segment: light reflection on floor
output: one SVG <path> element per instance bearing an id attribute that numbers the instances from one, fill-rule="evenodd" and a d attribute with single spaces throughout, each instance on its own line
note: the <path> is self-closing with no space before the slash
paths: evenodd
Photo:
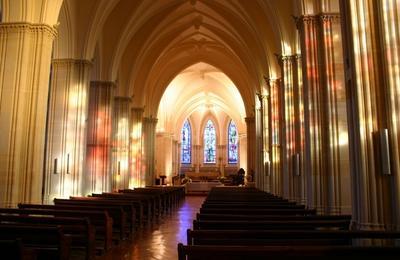
<path id="1" fill-rule="evenodd" d="M 199 196 L 187 196 L 180 206 L 168 215 L 163 217 L 163 219 L 149 227 L 146 227 L 141 230 L 132 242 L 125 244 L 114 249 L 104 257 L 101 257 L 102 260 L 120 259 L 135 260 L 173 260 L 177 259 L 177 245 L 180 241 L 185 244 L 187 243 L 186 233 L 188 228 L 192 228 L 193 222 L 205 197 Z"/>

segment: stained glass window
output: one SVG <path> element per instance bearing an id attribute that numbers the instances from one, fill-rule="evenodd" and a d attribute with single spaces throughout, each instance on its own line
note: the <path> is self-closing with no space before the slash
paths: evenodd
<path id="1" fill-rule="evenodd" d="M 238 161 L 238 134 L 237 129 L 235 123 L 231 120 L 228 127 L 228 163 L 232 164 L 236 164 Z"/>
<path id="2" fill-rule="evenodd" d="M 183 126 L 181 133 L 181 163 L 185 163 L 190 164 L 191 162 L 191 128 L 190 124 L 188 120 L 186 120 Z"/>
<path id="3" fill-rule="evenodd" d="M 213 122 L 210 120 L 208 120 L 204 130 L 204 162 L 207 163 L 216 163 L 216 131 Z"/>

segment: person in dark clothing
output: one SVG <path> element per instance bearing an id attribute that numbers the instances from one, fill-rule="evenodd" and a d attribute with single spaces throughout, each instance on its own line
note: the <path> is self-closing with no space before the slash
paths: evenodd
<path id="1" fill-rule="evenodd" d="M 244 180 L 245 172 L 243 168 L 240 168 L 237 173 L 236 179 L 236 183 L 234 184 L 239 185 L 244 185 Z"/>

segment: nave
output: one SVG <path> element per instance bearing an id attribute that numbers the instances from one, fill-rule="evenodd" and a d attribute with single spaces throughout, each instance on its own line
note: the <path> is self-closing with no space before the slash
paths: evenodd
<path id="1" fill-rule="evenodd" d="M 399 232 L 400 225 L 400 0 L 392 0 L 79 0 L 0 0 L 0 205 L 1 209 L 0 246 L 1 258 L 13 259 L 7 252 L 43 259 L 98 258 L 134 258 L 136 237 L 146 236 L 141 252 L 151 253 L 150 242 L 159 243 L 150 236 L 159 238 L 158 227 L 170 218 L 178 220 L 178 197 L 169 193 L 168 188 L 184 185 L 191 194 L 202 194 L 219 185 L 247 185 L 305 208 L 310 215 L 352 215 L 349 227 L 360 233 L 348 233 L 353 237 L 366 231 Z M 241 219 L 257 211 L 239 203 Z M 238 207 L 217 216 L 225 220 Z M 176 245 L 163 249 L 176 256 Z M 233 227 L 220 222 L 212 228 Z"/>
<path id="2" fill-rule="evenodd" d="M 187 239 L 187 229 L 192 228 L 193 222 L 206 196 L 186 196 L 183 202 L 175 209 L 161 220 L 153 225 L 142 230 L 137 235 L 133 241 L 128 241 L 121 246 L 116 248 L 99 259 L 102 260 L 107 260 L 122 259 L 131 260 L 142 259 L 151 260 L 174 259 L 178 258 L 177 247 L 177 243 L 186 243 Z"/>
<path id="3" fill-rule="evenodd" d="M 252 187 L 220 185 L 211 189 L 206 198 L 202 196 L 185 196 L 184 187 L 153 186 L 109 193 L 94 193 L 86 197 L 71 197 L 67 199 L 55 199 L 53 205 L 19 203 L 17 208 L 0 208 L 0 249 L 5 259 L 16 260 L 44 260 L 51 259 L 68 260 L 155 259 L 204 260 L 281 259 L 307 259 L 311 257 L 324 257 L 324 259 L 336 259 L 340 256 L 366 257 L 390 259 L 397 259 L 400 252 L 400 232 L 392 231 L 366 231 L 354 230 L 351 223 L 352 215 L 321 215 L 314 209 Z"/>

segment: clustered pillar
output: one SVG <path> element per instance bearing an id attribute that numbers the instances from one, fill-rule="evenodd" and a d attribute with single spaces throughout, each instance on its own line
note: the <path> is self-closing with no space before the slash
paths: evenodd
<path id="1" fill-rule="evenodd" d="M 113 107 L 113 94 L 115 86 L 115 82 L 103 81 L 92 81 L 90 85 L 88 122 L 87 137 L 86 172 L 85 189 L 85 193 L 111 191 L 112 185 L 111 162 L 112 134 L 112 119 L 113 115 L 112 111 Z"/>
<path id="2" fill-rule="evenodd" d="M 145 178 L 145 185 L 155 185 L 155 171 L 154 173 L 155 167 L 155 144 L 156 132 L 157 118 L 149 117 L 144 117 L 143 120 L 143 145 L 142 149 L 143 163 L 143 170 L 142 174 L 144 174 Z"/>
<path id="3" fill-rule="evenodd" d="M 350 213 L 351 202 L 345 194 L 350 194 L 350 174 L 348 160 L 349 153 L 348 146 L 348 137 L 346 99 L 346 94 L 344 86 L 344 73 L 340 20 L 339 14 L 332 13 L 328 14 L 323 13 L 318 15 L 306 15 L 297 19 L 297 24 L 300 34 L 303 74 L 302 74 L 304 85 L 302 94 L 304 111 L 304 126 L 306 130 L 304 137 L 304 153 L 303 158 L 297 158 L 298 153 L 293 150 L 294 159 L 305 162 L 303 172 L 306 176 L 307 194 L 307 203 L 310 207 L 314 207 L 321 213 L 331 214 Z M 285 67 L 285 63 L 282 65 L 284 78 L 289 78 L 284 74 L 291 69 Z M 295 140 L 295 135 L 286 135 L 287 139 Z M 292 118 L 288 122 L 296 122 Z M 291 60 L 292 65 L 296 64 Z M 293 96 L 289 92 L 288 96 Z M 286 104 L 286 108 L 291 106 Z"/>
<path id="4" fill-rule="evenodd" d="M 88 103 L 89 79 L 89 72 L 92 64 L 87 60 L 65 59 L 52 60 L 52 75 L 50 83 L 50 92 L 47 125 L 45 172 L 45 191 L 44 202 L 51 202 L 54 197 L 67 197 L 71 195 L 81 195 L 81 193 L 85 171 L 86 133 L 86 123 Z"/>
<path id="5" fill-rule="evenodd" d="M 399 86 L 400 79 L 399 70 L 399 62 L 400 52 L 398 45 L 400 38 L 398 31 L 398 18 L 400 14 L 397 1 L 388 0 L 374 1 L 372 0 L 341 1 L 341 10 L 343 11 L 342 24 L 344 39 L 346 83 L 348 99 L 349 123 L 350 165 L 353 201 L 354 201 L 352 214 L 356 227 L 363 229 L 400 228 L 400 200 L 399 195 L 400 182 L 399 143 L 400 111 L 398 103 L 400 99 Z"/>
<path id="6" fill-rule="evenodd" d="M 0 48 L 1 52 L 0 65 L 0 104 L 1 109 L 0 118 L 0 173 L 0 203 L 6 206 L 13 206 L 19 202 L 27 202 L 40 203 L 42 199 L 43 164 L 45 152 L 45 135 L 48 97 L 49 89 L 49 78 L 52 46 L 53 40 L 56 35 L 56 30 L 50 25 L 18 22 L 16 23 L 0 23 Z"/>
<path id="7" fill-rule="evenodd" d="M 119 96 L 114 98 L 114 107 L 112 125 L 113 123 L 112 136 L 112 190 L 126 189 L 129 188 L 130 177 L 129 158 L 130 136 L 130 107 L 131 99 L 128 97 L 121 97 Z"/>

